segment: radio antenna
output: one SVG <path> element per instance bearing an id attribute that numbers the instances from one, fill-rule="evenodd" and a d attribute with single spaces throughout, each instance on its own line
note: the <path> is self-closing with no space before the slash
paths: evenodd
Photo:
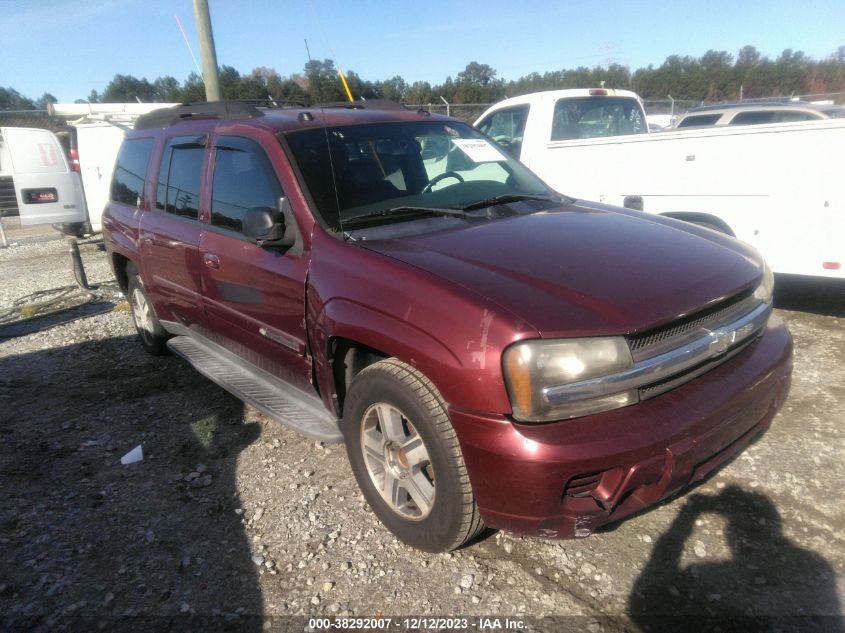
<path id="1" fill-rule="evenodd" d="M 189 53 L 193 61 L 195 67 L 197 71 L 202 79 L 203 74 L 194 55 L 193 51 L 185 31 L 178 15 L 174 15 L 175 20 L 183 38 Z"/>
<path id="2" fill-rule="evenodd" d="M 334 197 L 335 198 L 337 213 L 337 219 L 340 231 L 349 237 L 343 230 L 339 198 L 336 175 L 334 166 L 328 130 L 325 113 L 325 108 L 321 100 L 320 106 L 322 121 L 330 167 Z M 307 38 L 304 39 L 308 61 L 312 61 L 308 44 Z"/>

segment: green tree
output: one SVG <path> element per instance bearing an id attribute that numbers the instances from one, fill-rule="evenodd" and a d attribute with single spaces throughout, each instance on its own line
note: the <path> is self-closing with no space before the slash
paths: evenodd
<path id="1" fill-rule="evenodd" d="M 182 93 L 181 87 L 177 79 L 171 76 L 157 77 L 153 83 L 155 94 L 155 100 L 167 103 L 173 103 L 181 101 Z"/>
<path id="2" fill-rule="evenodd" d="M 100 99 L 101 103 L 125 103 L 138 101 L 145 102 L 151 102 L 155 101 L 155 87 L 145 78 L 139 79 L 129 75 L 125 75 L 117 74 L 106 87 Z"/>
<path id="3" fill-rule="evenodd" d="M 28 110 L 35 109 L 35 105 L 33 101 L 25 97 L 11 87 L 6 88 L 0 87 L 0 110 Z"/>
<path id="4" fill-rule="evenodd" d="M 432 103 L 435 99 L 432 87 L 428 82 L 422 81 L 418 81 L 411 84 L 407 89 L 405 96 L 406 103 L 413 105 L 422 105 Z"/>
<path id="5" fill-rule="evenodd" d="M 307 80 L 307 87 L 310 103 L 345 101 L 347 97 L 339 78 L 333 61 L 329 59 L 321 60 L 310 60 L 305 64 L 304 73 Z"/>

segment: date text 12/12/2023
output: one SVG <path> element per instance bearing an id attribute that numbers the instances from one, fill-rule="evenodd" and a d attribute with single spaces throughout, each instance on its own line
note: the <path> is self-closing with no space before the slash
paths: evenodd
<path id="1" fill-rule="evenodd" d="M 313 631 L 326 630 L 370 630 L 377 629 L 388 630 L 397 628 L 408 631 L 425 631 L 429 630 L 450 631 L 471 631 L 520 630 L 524 629 L 524 623 L 521 619 L 504 617 L 477 617 L 473 618 L 459 617 L 412 617 L 396 618 L 386 617 L 360 618 L 311 618 L 308 622 L 308 629 Z"/>

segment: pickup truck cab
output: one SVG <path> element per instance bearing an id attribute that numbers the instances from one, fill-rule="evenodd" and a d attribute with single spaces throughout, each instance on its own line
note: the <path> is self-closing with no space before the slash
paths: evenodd
<path id="1" fill-rule="evenodd" d="M 368 104 L 272 110 L 225 102 L 178 107 L 141 117 L 120 148 L 104 220 L 105 242 L 116 277 L 128 296 L 141 343 L 153 355 L 172 351 L 243 400 L 313 439 L 344 442 L 352 469 L 372 510 L 399 539 L 429 552 L 453 549 L 476 537 L 485 525 L 549 538 L 585 537 L 603 523 L 620 519 L 703 477 L 762 434 L 787 396 L 791 367 L 791 338 L 771 310 L 772 274 L 755 251 L 731 238 L 676 221 L 560 196 L 474 129 L 458 121 L 420 111 Z"/>
<path id="2" fill-rule="evenodd" d="M 515 158 L 536 152 L 534 145 L 538 143 L 642 134 L 648 134 L 649 130 L 642 102 L 636 93 L 624 90 L 597 88 L 593 89 L 568 89 L 535 93 L 509 98 L 497 103 L 482 114 L 475 124 L 477 128 L 492 138 Z"/>
<path id="3" fill-rule="evenodd" d="M 829 157 L 838 155 L 845 140 L 845 120 L 827 117 L 804 121 L 767 122 L 758 118 L 756 124 L 685 127 L 649 134 L 641 103 L 635 93 L 601 89 L 540 92 L 507 99 L 488 108 L 474 124 L 557 191 L 580 199 L 595 200 L 686 221 L 733 236 L 752 245 L 765 257 L 775 273 L 845 279 L 845 202 L 838 163 Z"/>

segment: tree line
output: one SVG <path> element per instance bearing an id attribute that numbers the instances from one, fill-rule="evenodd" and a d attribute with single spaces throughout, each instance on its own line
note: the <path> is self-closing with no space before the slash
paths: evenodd
<path id="1" fill-rule="evenodd" d="M 378 81 L 365 80 L 352 70 L 345 75 L 354 98 L 390 100 L 415 105 L 441 102 L 440 97 L 453 104 L 490 103 L 511 96 L 543 90 L 600 86 L 633 90 L 645 99 L 666 99 L 670 94 L 674 99 L 707 102 L 759 97 L 845 92 L 845 45 L 826 58 L 819 61 L 799 51 L 787 49 L 774 59 L 764 56 L 753 45 L 742 48 L 735 57 L 728 52 L 710 50 L 700 57 L 671 55 L 658 67 L 650 66 L 632 71 L 626 66 L 614 63 L 591 68 L 585 67 L 540 73 L 534 72 L 514 80 L 504 81 L 490 65 L 472 61 L 455 78 L 449 77 L 440 85 L 418 80 L 410 84 L 400 76 Z M 288 102 L 306 104 L 347 100 L 334 60 L 309 60 L 301 73 L 283 76 L 273 69 L 259 66 L 246 75 L 225 64 L 220 70 L 220 91 L 226 99 L 259 100 L 270 99 L 280 104 Z M 144 102 L 189 102 L 206 100 L 203 80 L 197 73 L 192 73 L 183 82 L 169 75 L 152 80 L 119 74 L 100 92 L 92 90 L 88 98 L 76 101 L 93 103 Z M 56 98 L 48 92 L 34 101 L 12 89 L 0 87 L 0 110 L 42 109 Z"/>

